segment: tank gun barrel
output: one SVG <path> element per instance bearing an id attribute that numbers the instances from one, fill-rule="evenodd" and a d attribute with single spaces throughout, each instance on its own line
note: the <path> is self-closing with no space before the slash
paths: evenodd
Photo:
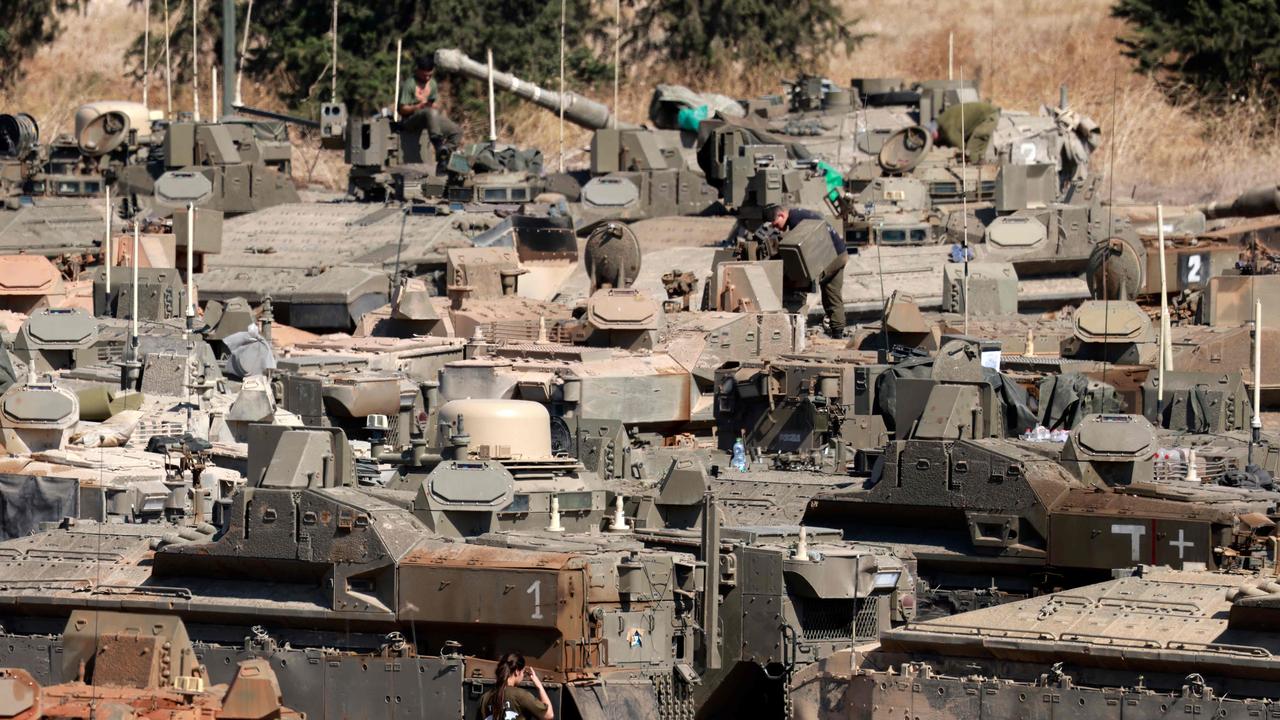
<path id="1" fill-rule="evenodd" d="M 612 127 L 615 120 L 614 115 L 606 105 L 593 101 L 573 92 L 564 92 L 564 119 L 587 129 L 596 130 Z M 537 85 L 520 79 L 511 74 L 495 70 L 493 74 L 494 85 L 552 112 L 559 112 L 561 97 L 560 93 L 548 90 Z M 436 49 L 434 58 L 437 67 L 447 72 L 459 74 L 483 81 L 488 80 L 488 66 L 471 58 L 458 49 Z M 617 128 L 632 129 L 639 127 L 629 123 L 617 122 Z"/>
<path id="2" fill-rule="evenodd" d="M 311 128 L 318 128 L 321 126 L 320 122 L 283 113 L 261 109 L 241 104 L 233 105 L 234 110 L 238 113 L 253 117 L 275 120 Z"/>
<path id="3" fill-rule="evenodd" d="M 1253 188 L 1240 195 L 1230 202 L 1211 202 L 1200 207 L 1207 219 L 1217 219 L 1237 217 L 1258 217 L 1276 214 L 1280 214 L 1280 185 L 1272 184 Z"/>

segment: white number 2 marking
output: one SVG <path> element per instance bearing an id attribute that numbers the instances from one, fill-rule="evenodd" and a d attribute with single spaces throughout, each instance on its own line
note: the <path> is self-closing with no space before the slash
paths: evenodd
<path id="1" fill-rule="evenodd" d="M 539 620 L 543 619 L 541 608 L 540 590 L 541 580 L 537 580 L 532 583 L 526 591 L 526 594 L 532 594 L 534 608 L 530 619 Z"/>
<path id="2" fill-rule="evenodd" d="M 1189 283 L 1197 283 L 1202 282 L 1203 258 L 1199 255 L 1189 255 L 1187 259 L 1187 274 L 1186 281 Z"/>

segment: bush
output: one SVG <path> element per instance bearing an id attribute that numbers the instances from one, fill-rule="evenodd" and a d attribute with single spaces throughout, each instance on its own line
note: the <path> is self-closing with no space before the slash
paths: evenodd
<path id="1" fill-rule="evenodd" d="M 40 46 L 53 41 L 60 29 L 56 16 L 57 12 L 86 4 L 75 0 L 8 0 L 0 17 L 0 89 L 8 89 L 22 77 L 22 62 L 31 57 Z"/>
<path id="2" fill-rule="evenodd" d="M 849 51 L 866 36 L 853 31 L 854 20 L 846 18 L 834 0 L 795 0 L 788 2 L 773 0 L 653 0 L 638 7 L 628 50 L 633 60 L 666 59 L 708 70 L 724 70 L 736 67 L 768 71 L 812 71 L 826 68 L 825 56 L 840 46 Z"/>
<path id="3" fill-rule="evenodd" d="M 1163 0 L 1119 0 L 1111 12 L 1128 23 L 1131 32 L 1119 38 L 1128 56 L 1137 60 L 1139 72 L 1152 73 L 1174 100 L 1202 100 L 1216 105 L 1243 100 L 1262 103 L 1275 108 L 1280 95 L 1280 5 L 1274 0 L 1185 0 L 1178 2 Z"/>

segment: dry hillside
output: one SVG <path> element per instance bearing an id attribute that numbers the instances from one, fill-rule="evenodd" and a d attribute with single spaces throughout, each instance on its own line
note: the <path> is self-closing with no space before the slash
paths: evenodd
<path id="1" fill-rule="evenodd" d="M 955 71 L 981 80 L 983 92 L 1005 107 L 1033 110 L 1057 98 L 1059 83 L 1068 83 L 1073 104 L 1098 120 L 1107 135 L 1095 167 L 1105 172 L 1114 167 L 1115 196 L 1190 202 L 1236 192 L 1258 183 L 1275 181 L 1280 155 L 1274 116 L 1260 117 L 1240 110 L 1231 117 L 1202 116 L 1195 108 L 1171 107 L 1149 79 L 1133 74 L 1114 39 L 1124 28 L 1108 16 L 1109 0 L 845 0 L 849 16 L 861 18 L 860 28 L 875 35 L 852 53 L 833 56 L 822 70 L 840 81 L 855 76 L 945 77 L 949 34 L 954 34 Z M 129 11 L 127 0 L 93 0 L 86 16 L 65 16 L 66 30 L 58 41 L 30 61 L 27 80 L 0 101 L 0 108 L 34 112 L 46 134 L 67 130 L 73 108 L 84 100 L 108 97 L 141 99 L 141 88 L 124 78 L 123 50 L 144 24 L 141 11 Z M 622 117 L 641 120 L 647 107 L 648 89 L 654 82 L 677 82 L 730 93 L 775 91 L 776 78 L 755 75 L 745 70 L 717 81 L 662 67 L 630 69 L 621 92 Z M 541 146 L 553 168 L 558 156 L 559 131 L 553 114 L 525 107 L 506 119 L 510 141 Z M 301 140 L 298 167 L 299 178 L 340 185 L 340 157 Z M 569 162 L 580 161 L 587 134 L 571 126 L 567 135 Z M 150 92 L 154 107 L 164 106 L 164 79 L 160 66 Z M 178 88 L 174 105 L 181 110 L 190 106 L 188 89 Z M 261 88 L 245 87 L 248 101 L 266 102 Z M 1266 142 L 1247 139 L 1265 123 Z M 599 99 L 611 101 L 611 90 L 601 89 Z M 201 84 L 208 93 L 207 70 Z"/>

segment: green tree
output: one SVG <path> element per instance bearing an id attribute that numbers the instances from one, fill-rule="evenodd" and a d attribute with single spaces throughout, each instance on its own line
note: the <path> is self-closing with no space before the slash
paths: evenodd
<path id="1" fill-rule="evenodd" d="M 639 6 L 628 43 L 629 57 L 644 59 L 667 59 L 700 69 L 724 70 L 736 67 L 768 71 L 819 71 L 824 69 L 824 58 L 839 46 L 849 51 L 867 36 L 854 31 L 856 20 L 847 18 L 834 0 L 795 0 L 784 2 L 773 0 L 652 0 Z"/>
<path id="2" fill-rule="evenodd" d="M 1113 15 L 1126 21 L 1129 32 L 1118 39 L 1129 56 L 1137 60 L 1137 71 L 1153 74 L 1174 99 L 1203 99 L 1215 104 L 1244 98 L 1274 105 L 1280 96 L 1280 4 L 1273 0 L 1119 0 L 1112 8 Z"/>
<path id="3" fill-rule="evenodd" d="M 86 5 L 88 1 L 79 2 L 75 0 L 7 0 L 3 11 L 0 15 L 0 89 L 8 88 L 23 76 L 22 63 L 33 55 L 40 46 L 54 40 L 61 29 L 57 19 L 57 13 L 70 8 Z"/>
<path id="4" fill-rule="evenodd" d="M 404 38 L 405 79 L 414 55 L 453 46 L 478 59 L 492 48 L 495 65 L 524 79 L 554 87 L 559 71 L 560 2 L 514 2 L 510 0 L 390 0 L 375 4 L 339 0 L 338 95 L 356 113 L 389 106 L 395 81 L 395 39 Z M 860 39 L 834 0 L 798 0 L 784 4 L 768 0 L 628 0 L 623 29 L 624 64 L 665 60 L 698 70 L 729 67 L 733 63 L 766 71 L 812 69 L 827 53 L 840 46 L 851 47 Z M 304 114 L 312 112 L 315 103 L 329 100 L 330 27 L 332 4 L 329 0 L 274 0 L 255 2 L 245 74 L 273 86 L 281 100 Z M 612 78 L 613 4 L 597 0 L 565 0 L 568 20 L 566 32 L 568 82 L 574 87 L 592 86 Z M 170 3 L 174 83 L 186 82 L 191 50 L 190 0 L 152 0 L 152 18 L 159 18 L 166 1 Z M 483 115 L 486 95 L 482 83 L 450 77 L 440 84 L 455 100 L 454 111 L 475 117 Z M 201 0 L 202 57 L 215 62 L 222 2 Z M 153 35 L 152 59 L 159 57 L 164 38 Z M 142 57 L 141 37 L 131 52 L 136 64 Z M 239 20 L 243 23 L 245 0 L 237 0 Z M 498 95 L 499 107 L 518 101 Z"/>
<path id="5" fill-rule="evenodd" d="M 356 113 L 391 106 L 394 87 L 397 37 L 403 40 L 402 82 L 410 82 L 413 58 L 441 47 L 456 47 L 478 59 L 492 48 L 495 66 L 539 83 L 554 83 L 559 71 L 559 2 L 510 2 L 506 0 L 391 0 L 381 3 L 359 3 L 343 0 L 339 3 L 338 96 Z M 332 3 L 325 0 L 277 0 L 254 3 L 245 75 L 269 83 L 285 103 L 304 112 L 320 101 L 329 101 Z M 578 87 L 610 76 L 612 66 L 599 61 L 589 47 L 601 37 L 601 22 L 592 14 L 590 0 L 568 0 L 567 61 L 568 80 Z M 190 56 L 190 16 L 177 1 L 170 6 L 176 20 L 170 29 L 176 82 L 185 80 Z M 205 57 L 214 60 L 213 46 L 220 32 L 221 1 L 203 0 L 200 15 Z M 449 78 L 440 85 L 454 88 L 465 112 L 482 113 L 485 95 L 478 84 Z M 141 56 L 141 38 L 130 53 L 136 62 Z M 154 12 L 162 12 L 164 0 L 152 0 Z M 243 22 L 245 2 L 238 3 L 238 22 Z"/>

